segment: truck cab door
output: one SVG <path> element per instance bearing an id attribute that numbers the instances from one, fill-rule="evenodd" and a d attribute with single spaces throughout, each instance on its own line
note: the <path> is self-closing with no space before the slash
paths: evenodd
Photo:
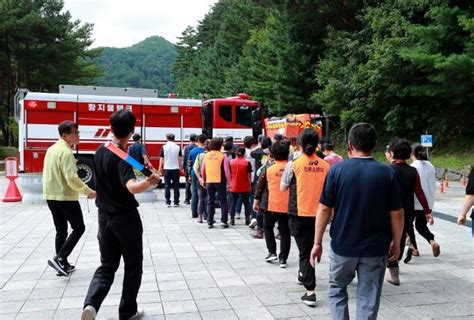
<path id="1" fill-rule="evenodd" d="M 202 110 L 201 108 L 202 118 L 202 133 L 206 135 L 208 138 L 212 138 L 214 116 L 213 115 L 213 106 L 212 101 L 208 103 L 203 105 Z"/>

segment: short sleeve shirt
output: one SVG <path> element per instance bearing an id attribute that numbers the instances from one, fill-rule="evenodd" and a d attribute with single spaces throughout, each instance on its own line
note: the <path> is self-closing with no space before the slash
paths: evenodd
<path id="1" fill-rule="evenodd" d="M 140 143 L 138 142 L 134 142 L 128 149 L 128 154 L 133 158 L 142 164 L 144 164 L 144 160 L 143 155 L 146 155 L 146 151 L 144 146 Z"/>
<path id="2" fill-rule="evenodd" d="M 101 145 L 97 150 L 94 157 L 94 171 L 95 185 L 97 193 L 96 204 L 98 208 L 109 213 L 113 216 L 120 216 L 130 214 L 130 211 L 136 212 L 138 204 L 133 194 L 130 193 L 126 186 L 127 182 L 132 179 L 137 179 L 131 166 L 123 160 Z"/>
<path id="3" fill-rule="evenodd" d="M 353 158 L 332 166 L 326 178 L 319 202 L 334 209 L 334 214 L 330 230 L 332 250 L 338 255 L 350 257 L 369 257 L 384 256 L 388 254 L 389 245 L 391 240 L 390 211 L 401 209 L 401 201 L 399 193 L 399 189 L 394 170 L 387 165 L 382 164 L 371 158 Z"/>

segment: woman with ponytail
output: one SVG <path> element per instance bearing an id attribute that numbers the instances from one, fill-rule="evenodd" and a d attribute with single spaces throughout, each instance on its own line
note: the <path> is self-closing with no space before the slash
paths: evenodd
<path id="1" fill-rule="evenodd" d="M 416 168 L 421 181 L 421 186 L 425 194 L 430 209 L 433 209 L 436 191 L 436 183 L 435 168 L 428 160 L 427 155 L 421 144 L 414 144 L 412 147 L 412 152 L 411 159 L 413 160 L 412 167 Z M 432 248 L 433 254 L 435 257 L 439 255 L 440 251 L 440 245 L 434 240 L 434 236 L 427 227 L 427 221 L 422 207 L 419 201 L 415 198 L 414 202 L 415 208 L 414 215 L 415 227 L 419 234 L 423 236 L 428 241 Z M 411 251 L 414 256 L 418 256 L 419 253 L 414 234 L 410 238 L 413 247 Z"/>
<path id="2" fill-rule="evenodd" d="M 291 234 L 295 239 L 299 252 L 299 262 L 298 283 L 304 285 L 306 292 L 301 298 L 302 302 L 310 306 L 316 306 L 316 300 L 315 289 L 316 285 L 315 270 L 310 263 L 310 255 L 314 240 L 315 228 L 315 219 L 321 191 L 327 174 L 330 168 L 329 164 L 315 154 L 319 138 L 316 132 L 311 129 L 304 129 L 298 137 L 297 142 L 301 155 L 286 164 L 281 181 L 280 187 L 281 191 L 290 190 L 289 197 L 288 211 L 289 215 L 289 223 Z"/>

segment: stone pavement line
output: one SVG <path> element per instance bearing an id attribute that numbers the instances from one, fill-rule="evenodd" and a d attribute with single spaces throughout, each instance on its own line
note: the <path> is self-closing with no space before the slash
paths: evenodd
<path id="1" fill-rule="evenodd" d="M 218 228 L 210 230 L 192 220 L 189 206 L 165 209 L 161 189 L 158 193 L 159 202 L 139 206 L 144 228 L 144 274 L 138 301 L 145 310 L 149 319 L 330 319 L 327 294 L 329 235 L 325 236 L 323 260 L 316 268 L 318 306 L 314 309 L 303 305 L 298 301 L 304 290 L 296 284 L 297 250 L 293 241 L 287 270 L 263 261 L 266 251 L 264 241 L 249 238 L 250 229 L 243 224 L 243 220 L 236 220 L 236 226 L 225 230 Z M 93 273 L 99 265 L 99 253 L 97 239 L 97 209 L 90 203 L 91 214 L 87 213 L 85 200 L 81 200 L 87 230 L 71 256 L 79 269 L 68 278 L 58 277 L 45 263 L 54 250 L 54 229 L 52 220 L 46 205 L 0 204 L 0 319 L 79 319 L 84 298 Z M 441 246 L 441 256 L 433 259 L 429 245 L 418 236 L 421 257 L 415 257 L 409 265 L 401 264 L 401 287 L 384 284 L 379 319 L 424 319 L 465 318 L 474 317 L 471 304 L 474 287 L 474 243 L 467 228 L 458 227 L 452 222 L 437 219 L 431 228 Z M 98 319 L 116 319 L 123 277 L 123 262 L 108 296 L 101 308 Z M 455 214 L 460 196 L 453 198 L 448 194 L 437 204 L 437 208 L 452 208 L 445 214 Z M 348 287 L 351 318 L 355 318 L 355 301 L 356 281 Z M 5 186 L 0 179 L 0 190 Z"/>

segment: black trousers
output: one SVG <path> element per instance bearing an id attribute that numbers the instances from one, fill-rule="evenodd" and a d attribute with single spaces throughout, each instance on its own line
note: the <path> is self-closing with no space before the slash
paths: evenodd
<path id="1" fill-rule="evenodd" d="M 428 229 L 426 217 L 423 210 L 415 210 L 413 215 L 412 218 L 411 224 L 415 223 L 415 227 L 419 234 L 423 237 L 428 241 L 428 243 L 432 240 L 434 240 L 434 234 L 430 232 L 429 227 Z M 412 235 L 409 235 L 413 246 L 416 249 L 418 249 L 415 236 L 414 231 L 413 231 Z"/>
<path id="2" fill-rule="evenodd" d="M 124 263 L 124 275 L 121 300 L 119 307 L 119 315 L 120 319 L 127 319 L 133 316 L 137 311 L 137 297 L 141 283 L 142 277 L 143 251 L 142 239 L 143 229 L 141 220 L 137 210 L 128 213 L 120 219 L 105 218 L 103 210 L 99 209 L 99 225 L 98 236 L 101 258 L 101 264 L 95 273 L 90 283 L 87 295 L 85 299 L 84 306 L 91 305 L 98 311 L 103 301 L 107 295 L 113 283 L 115 273 L 119 266 L 121 257 L 123 257 Z"/>
<path id="3" fill-rule="evenodd" d="M 290 215 L 289 219 L 289 223 L 291 234 L 295 239 L 299 252 L 299 269 L 303 276 L 303 284 L 306 290 L 315 290 L 316 285 L 315 269 L 310 265 L 310 256 L 314 241 L 315 227 L 315 217 L 301 217 Z"/>
<path id="4" fill-rule="evenodd" d="M 85 230 L 85 224 L 84 226 L 83 216 L 80 205 L 78 201 L 65 201 L 47 200 L 47 203 L 52 215 L 56 231 L 55 246 L 56 255 L 63 260 L 66 260 L 80 239 Z M 68 237 L 68 221 L 71 225 L 72 231 Z"/>
<path id="5" fill-rule="evenodd" d="M 290 234 L 288 214 L 284 213 L 264 212 L 263 216 L 264 222 L 264 232 L 266 244 L 269 253 L 273 253 L 276 254 L 276 243 L 274 233 L 274 227 L 276 222 L 278 222 L 278 229 L 280 233 L 280 250 L 279 259 L 287 260 L 290 250 L 291 242 L 291 238 Z"/>
<path id="6" fill-rule="evenodd" d="M 404 228 L 401 236 L 400 245 L 400 252 L 399 256 L 397 260 L 391 262 L 387 260 L 387 266 L 388 268 L 397 267 L 399 266 L 399 262 L 403 257 L 407 234 L 410 238 L 410 241 L 413 241 L 414 237 L 413 216 L 413 212 L 404 211 Z"/>
<path id="7" fill-rule="evenodd" d="M 228 209 L 226 193 L 226 183 L 206 183 L 207 195 L 207 221 L 209 225 L 214 225 L 215 206 L 216 194 L 217 192 L 217 199 L 220 203 L 221 207 L 221 223 L 227 223 L 228 219 Z"/>
<path id="8" fill-rule="evenodd" d="M 165 200 L 167 205 L 171 204 L 171 194 L 170 189 L 173 188 L 174 194 L 174 204 L 179 204 L 179 199 L 180 195 L 179 188 L 179 181 L 180 173 L 179 169 L 176 169 L 172 170 L 164 170 L 165 193 Z"/>

